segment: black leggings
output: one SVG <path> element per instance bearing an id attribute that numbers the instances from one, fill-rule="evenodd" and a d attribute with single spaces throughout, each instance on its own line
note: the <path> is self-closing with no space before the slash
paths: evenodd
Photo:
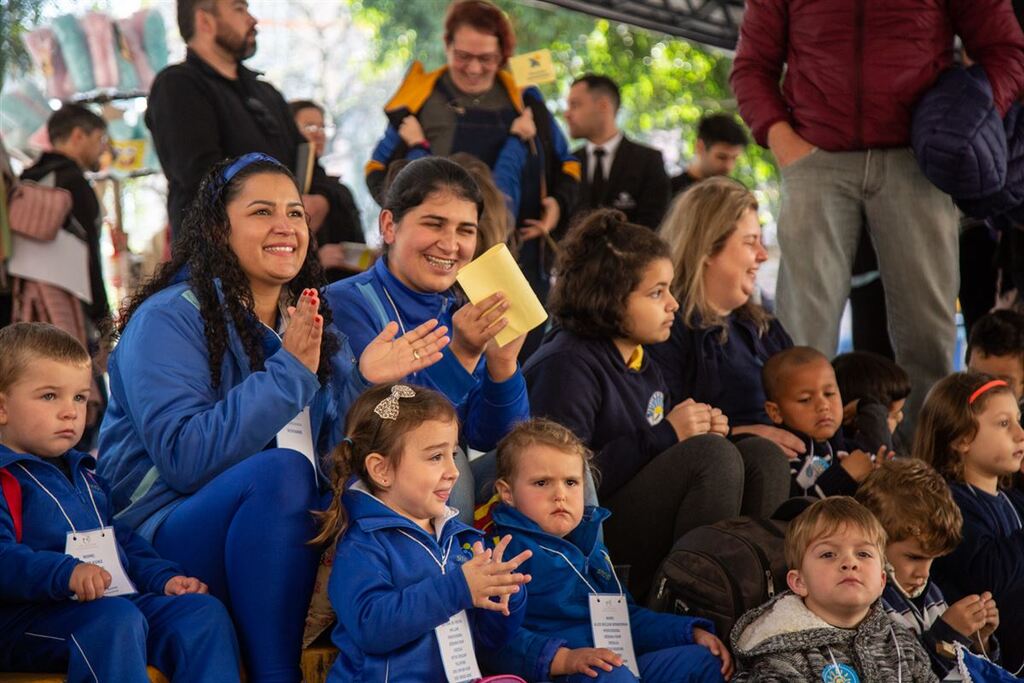
<path id="1" fill-rule="evenodd" d="M 601 502 L 614 513 L 604 524 L 605 539 L 615 563 L 629 566 L 628 586 L 637 602 L 643 602 L 659 566 L 677 539 L 692 529 L 742 514 L 767 518 L 788 496 L 790 485 L 789 463 L 777 445 L 761 437 L 750 437 L 734 443 L 718 435 L 707 434 L 689 438 L 658 455 L 625 485 Z"/>

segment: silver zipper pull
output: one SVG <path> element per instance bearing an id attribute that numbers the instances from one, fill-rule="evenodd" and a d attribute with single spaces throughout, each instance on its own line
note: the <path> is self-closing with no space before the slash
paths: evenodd
<path id="1" fill-rule="evenodd" d="M 765 570 L 764 574 L 765 574 L 767 589 L 767 594 L 769 598 L 774 597 L 775 593 L 775 588 L 772 574 L 770 570 Z"/>

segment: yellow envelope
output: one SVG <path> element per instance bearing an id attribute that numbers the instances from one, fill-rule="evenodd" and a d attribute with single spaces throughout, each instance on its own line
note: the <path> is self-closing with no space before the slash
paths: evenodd
<path id="1" fill-rule="evenodd" d="M 508 63 L 517 86 L 521 88 L 552 82 L 556 80 L 556 74 L 549 48 L 536 51 L 515 56 L 509 59 Z"/>
<path id="2" fill-rule="evenodd" d="M 498 345 L 502 347 L 543 323 L 547 318 L 547 314 L 506 245 L 500 244 L 493 247 L 459 271 L 457 279 L 472 303 L 476 304 L 499 290 L 505 294 L 510 305 L 505 314 L 509 324 L 495 336 Z"/>

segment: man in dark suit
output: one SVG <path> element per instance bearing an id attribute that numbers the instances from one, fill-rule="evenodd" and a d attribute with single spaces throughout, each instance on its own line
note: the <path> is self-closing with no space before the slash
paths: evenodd
<path id="1" fill-rule="evenodd" d="M 615 208 L 625 213 L 629 221 L 656 229 L 666 211 L 669 198 L 669 181 L 660 151 L 631 141 L 618 129 L 615 119 L 620 103 L 619 91 L 616 83 L 606 76 L 587 74 L 577 79 L 571 87 L 565 117 L 571 137 L 586 139 L 586 144 L 573 152 L 582 164 L 581 192 L 578 211 L 585 211 L 600 207 Z"/>
<path id="2" fill-rule="evenodd" d="M 671 178 L 671 193 L 673 197 L 683 192 L 693 184 L 708 177 L 731 174 L 739 157 L 749 142 L 748 135 L 740 123 L 731 114 L 717 113 L 702 117 L 698 124 L 697 137 L 694 147 L 694 157 L 680 174 Z"/>

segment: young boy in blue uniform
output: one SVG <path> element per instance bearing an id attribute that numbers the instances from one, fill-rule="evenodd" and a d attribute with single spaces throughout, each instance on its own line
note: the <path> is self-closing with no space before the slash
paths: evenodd
<path id="1" fill-rule="evenodd" d="M 148 682 L 147 663 L 154 665 L 173 681 L 239 681 L 238 647 L 228 613 L 198 579 L 184 576 L 178 565 L 160 558 L 147 542 L 113 520 L 107 486 L 95 473 L 95 461 L 91 455 L 72 450 L 84 430 L 91 375 L 89 354 L 74 338 L 49 324 L 20 323 L 0 330 L 0 509 L 0 670 L 67 671 L 69 681 Z"/>

